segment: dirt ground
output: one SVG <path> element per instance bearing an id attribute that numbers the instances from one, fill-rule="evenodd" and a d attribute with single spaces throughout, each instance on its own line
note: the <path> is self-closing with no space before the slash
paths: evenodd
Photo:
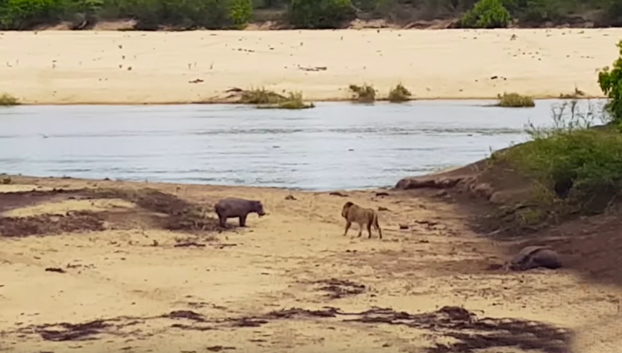
<path id="1" fill-rule="evenodd" d="M 560 269 L 505 272 L 488 267 L 503 262 L 518 242 L 494 241 L 471 230 L 466 204 L 447 202 L 452 196 L 428 190 L 405 191 L 381 190 L 332 193 L 312 193 L 263 188 L 226 187 L 45 178 L 13 177 L 10 184 L 0 186 L 0 273 L 0 352 L 63 352 L 67 351 L 182 352 L 477 352 L 490 353 L 533 352 L 570 353 L 573 333 L 578 333 L 576 352 L 616 352 L 621 335 L 615 332 L 622 294 L 620 284 L 606 281 L 614 272 L 602 261 L 599 281 L 576 269 L 578 249 L 570 247 L 567 234 L 551 234 L 569 256 L 570 265 Z M 229 220 L 229 229 L 218 228 L 212 206 L 225 195 L 261 200 L 268 214 L 264 217 L 249 216 L 246 229 L 237 227 L 236 220 Z M 379 210 L 384 239 L 357 237 L 357 226 L 344 237 L 340 208 L 347 200 Z M 594 225 L 589 231 L 614 232 L 614 228 L 604 230 Z M 611 238 L 610 249 L 622 243 Z"/>

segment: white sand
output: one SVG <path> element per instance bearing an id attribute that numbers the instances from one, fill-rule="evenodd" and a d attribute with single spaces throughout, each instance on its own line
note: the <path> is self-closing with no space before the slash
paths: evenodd
<path id="1" fill-rule="evenodd" d="M 247 88 L 261 86 L 279 91 L 298 90 L 311 100 L 336 100 L 349 98 L 347 86 L 353 83 L 371 83 L 379 90 L 379 96 L 386 96 L 390 87 L 402 81 L 419 98 L 494 98 L 500 93 L 512 91 L 544 98 L 573 92 L 576 86 L 590 96 L 601 96 L 596 79 L 596 70 L 612 63 L 619 52 L 615 46 L 622 34 L 622 29 L 454 30 L 388 30 L 297 31 L 215 31 L 173 32 L 53 31 L 31 32 L 4 32 L 0 37 L 0 92 L 7 92 L 19 98 L 23 103 L 42 104 L 99 103 L 175 103 L 222 100 L 226 90 L 232 87 Z M 325 71 L 303 71 L 299 67 L 327 67 Z M 188 83 L 200 78 L 202 83 Z"/>

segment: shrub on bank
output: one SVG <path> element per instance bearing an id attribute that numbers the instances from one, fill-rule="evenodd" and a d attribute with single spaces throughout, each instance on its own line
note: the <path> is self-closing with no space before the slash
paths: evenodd
<path id="1" fill-rule="evenodd" d="M 18 105 L 19 103 L 18 99 L 11 95 L 7 93 L 2 93 L 4 94 L 0 94 L 0 106 L 11 106 Z"/>
<path id="2" fill-rule="evenodd" d="M 532 97 L 528 96 L 521 95 L 517 93 L 505 93 L 499 96 L 499 101 L 497 105 L 500 107 L 516 108 L 523 107 L 534 107 L 535 103 Z"/>
<path id="3" fill-rule="evenodd" d="M 609 99 L 606 109 L 611 115 L 616 123 L 620 124 L 622 121 L 622 40 L 617 43 L 619 55 L 618 59 L 613 63 L 612 68 L 606 67 L 599 72 L 598 79 L 599 84 L 602 91 Z"/>
<path id="4" fill-rule="evenodd" d="M 41 24 L 52 24 L 61 20 L 70 20 L 77 27 L 95 23 L 99 17 L 110 19 L 127 18 L 134 18 L 137 22 L 137 29 L 148 30 L 154 30 L 161 26 L 169 26 L 180 27 L 185 29 L 202 27 L 210 29 L 242 28 L 253 19 L 253 0 L 0 0 L 0 25 L 3 30 L 25 30 Z"/>
<path id="5" fill-rule="evenodd" d="M 375 101 L 376 90 L 370 85 L 365 84 L 361 86 L 351 84 L 348 89 L 353 93 L 352 99 L 358 102 L 363 103 L 370 103 Z"/>
<path id="6" fill-rule="evenodd" d="M 52 23 L 60 20 L 62 16 L 64 9 L 62 0 L 5 0 L 0 2 L 0 27 L 4 30 L 9 29 L 22 30 L 29 29 L 37 25 L 47 23 Z"/>
<path id="7" fill-rule="evenodd" d="M 388 96 L 388 100 L 391 102 L 396 103 L 402 102 L 409 101 L 412 94 L 411 93 L 408 89 L 401 84 L 398 84 L 397 86 L 391 89 Z"/>
<path id="8" fill-rule="evenodd" d="M 275 92 L 268 90 L 264 88 L 257 88 L 243 91 L 239 101 L 239 103 L 244 104 L 278 104 L 286 101 L 286 97 L 283 96 Z"/>
<path id="9" fill-rule="evenodd" d="M 507 27 L 511 20 L 511 16 L 507 9 L 503 5 L 501 0 L 479 0 L 473 7 L 473 8 L 464 14 L 461 20 L 462 27 L 469 28 L 503 28 Z"/>
<path id="10" fill-rule="evenodd" d="M 509 162 L 519 170 L 535 178 L 545 191 L 557 199 L 566 200 L 567 204 L 578 207 L 583 213 L 601 212 L 614 199 L 622 193 L 622 136 L 617 129 L 609 128 L 593 128 L 595 118 L 600 118 L 602 122 L 607 122 L 607 117 L 596 112 L 591 105 L 586 113 L 579 110 L 576 101 L 564 104 L 553 112 L 554 127 L 549 129 L 539 129 L 532 126 L 527 130 L 533 141 L 509 149 L 494 158 Z"/>
<path id="11" fill-rule="evenodd" d="M 282 100 L 277 103 L 264 105 L 259 105 L 258 108 L 263 109 L 276 109 L 297 110 L 314 108 L 316 106 L 312 103 L 305 103 L 301 92 L 289 92 L 288 96 Z"/>
<path id="12" fill-rule="evenodd" d="M 288 13 L 289 20 L 292 25 L 301 28 L 313 28 L 318 29 L 337 28 L 345 22 L 355 18 L 355 10 L 350 0 L 291 0 L 289 4 Z"/>
<path id="13" fill-rule="evenodd" d="M 252 0 L 188 0 L 184 1 L 174 0 L 135 0 L 126 10 L 130 16 L 137 20 L 137 29 L 154 30 L 163 25 L 178 26 L 184 28 L 197 28 L 201 27 L 209 29 L 236 28 L 241 28 L 252 19 L 253 9 Z"/>

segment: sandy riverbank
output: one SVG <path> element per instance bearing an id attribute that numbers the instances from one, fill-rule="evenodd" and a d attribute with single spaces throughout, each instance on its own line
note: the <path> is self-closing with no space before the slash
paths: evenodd
<path id="1" fill-rule="evenodd" d="M 298 90 L 311 100 L 339 100 L 348 98 L 347 85 L 366 82 L 372 84 L 379 90 L 379 96 L 386 96 L 390 87 L 402 81 L 413 93 L 415 98 L 436 99 L 494 98 L 499 93 L 513 91 L 541 98 L 549 98 L 574 92 L 575 85 L 589 96 L 601 96 L 596 79 L 596 70 L 612 63 L 618 54 L 615 44 L 622 36 L 622 29 L 516 29 L 485 31 L 463 30 L 386 30 L 286 31 L 226 31 L 162 32 L 70 31 L 4 32 L 0 36 L 0 92 L 8 92 L 27 104 L 125 104 L 211 102 L 222 100 L 228 95 L 224 91 L 233 87 L 246 88 L 262 86 L 278 91 Z M 304 69 L 326 67 L 318 72 Z M 204 82 L 189 83 L 198 79 Z"/>
<path id="2" fill-rule="evenodd" d="M 430 195 L 404 191 L 391 191 L 385 196 L 372 191 L 348 192 L 348 197 L 319 193 L 293 192 L 294 199 L 288 199 L 289 191 L 276 189 L 142 183 L 67 179 L 13 177 L 11 185 L 0 185 L 0 211 L 5 218 L 0 218 L 0 299 L 5 304 L 0 316 L 3 352 L 60 351 L 75 347 L 85 352 L 114 351 L 150 352 L 167 351 L 207 351 L 302 352 L 339 351 L 425 352 L 435 346 L 434 352 L 454 352 L 465 347 L 478 348 L 477 352 L 525 352 L 519 345 L 556 353 L 566 329 L 577 329 L 611 315 L 620 288 L 586 281 L 571 270 L 536 270 L 523 273 L 506 273 L 487 269 L 489 264 L 503 260 L 507 244 L 495 243 L 468 230 L 465 210 Z M 167 229 L 172 223 L 181 228 L 193 226 L 174 217 L 185 202 L 210 208 L 214 201 L 228 195 L 262 200 L 269 214 L 262 218 L 250 215 L 245 229 L 235 227 L 218 233 L 210 227 L 197 233 Z M 380 210 L 384 239 L 355 238 L 356 230 L 344 238 L 339 210 L 346 199 Z M 461 306 L 480 317 L 492 317 L 479 329 L 457 309 L 437 312 L 444 306 Z M 614 352 L 604 347 L 615 347 L 612 337 L 591 343 L 594 352 Z M 478 335 L 500 334 L 499 340 L 485 340 Z M 84 186 L 96 193 L 87 198 Z M 18 225 L 29 216 L 29 227 Z M 328 306 L 338 309 L 313 313 Z M 145 186 L 160 191 L 147 193 Z M 550 331 L 546 325 L 559 327 Z"/>

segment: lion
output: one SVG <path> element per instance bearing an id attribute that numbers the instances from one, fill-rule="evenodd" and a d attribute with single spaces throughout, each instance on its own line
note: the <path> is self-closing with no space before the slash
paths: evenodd
<path id="1" fill-rule="evenodd" d="M 372 224 L 379 232 L 379 239 L 382 239 L 382 231 L 379 225 L 377 212 L 370 208 L 364 208 L 357 205 L 352 202 L 348 201 L 343 206 L 341 214 L 346 220 L 346 224 L 344 236 L 346 236 L 350 227 L 353 222 L 359 224 L 359 231 L 358 238 L 362 235 L 363 226 L 366 226 L 369 234 L 368 238 L 371 238 L 371 228 Z"/>

